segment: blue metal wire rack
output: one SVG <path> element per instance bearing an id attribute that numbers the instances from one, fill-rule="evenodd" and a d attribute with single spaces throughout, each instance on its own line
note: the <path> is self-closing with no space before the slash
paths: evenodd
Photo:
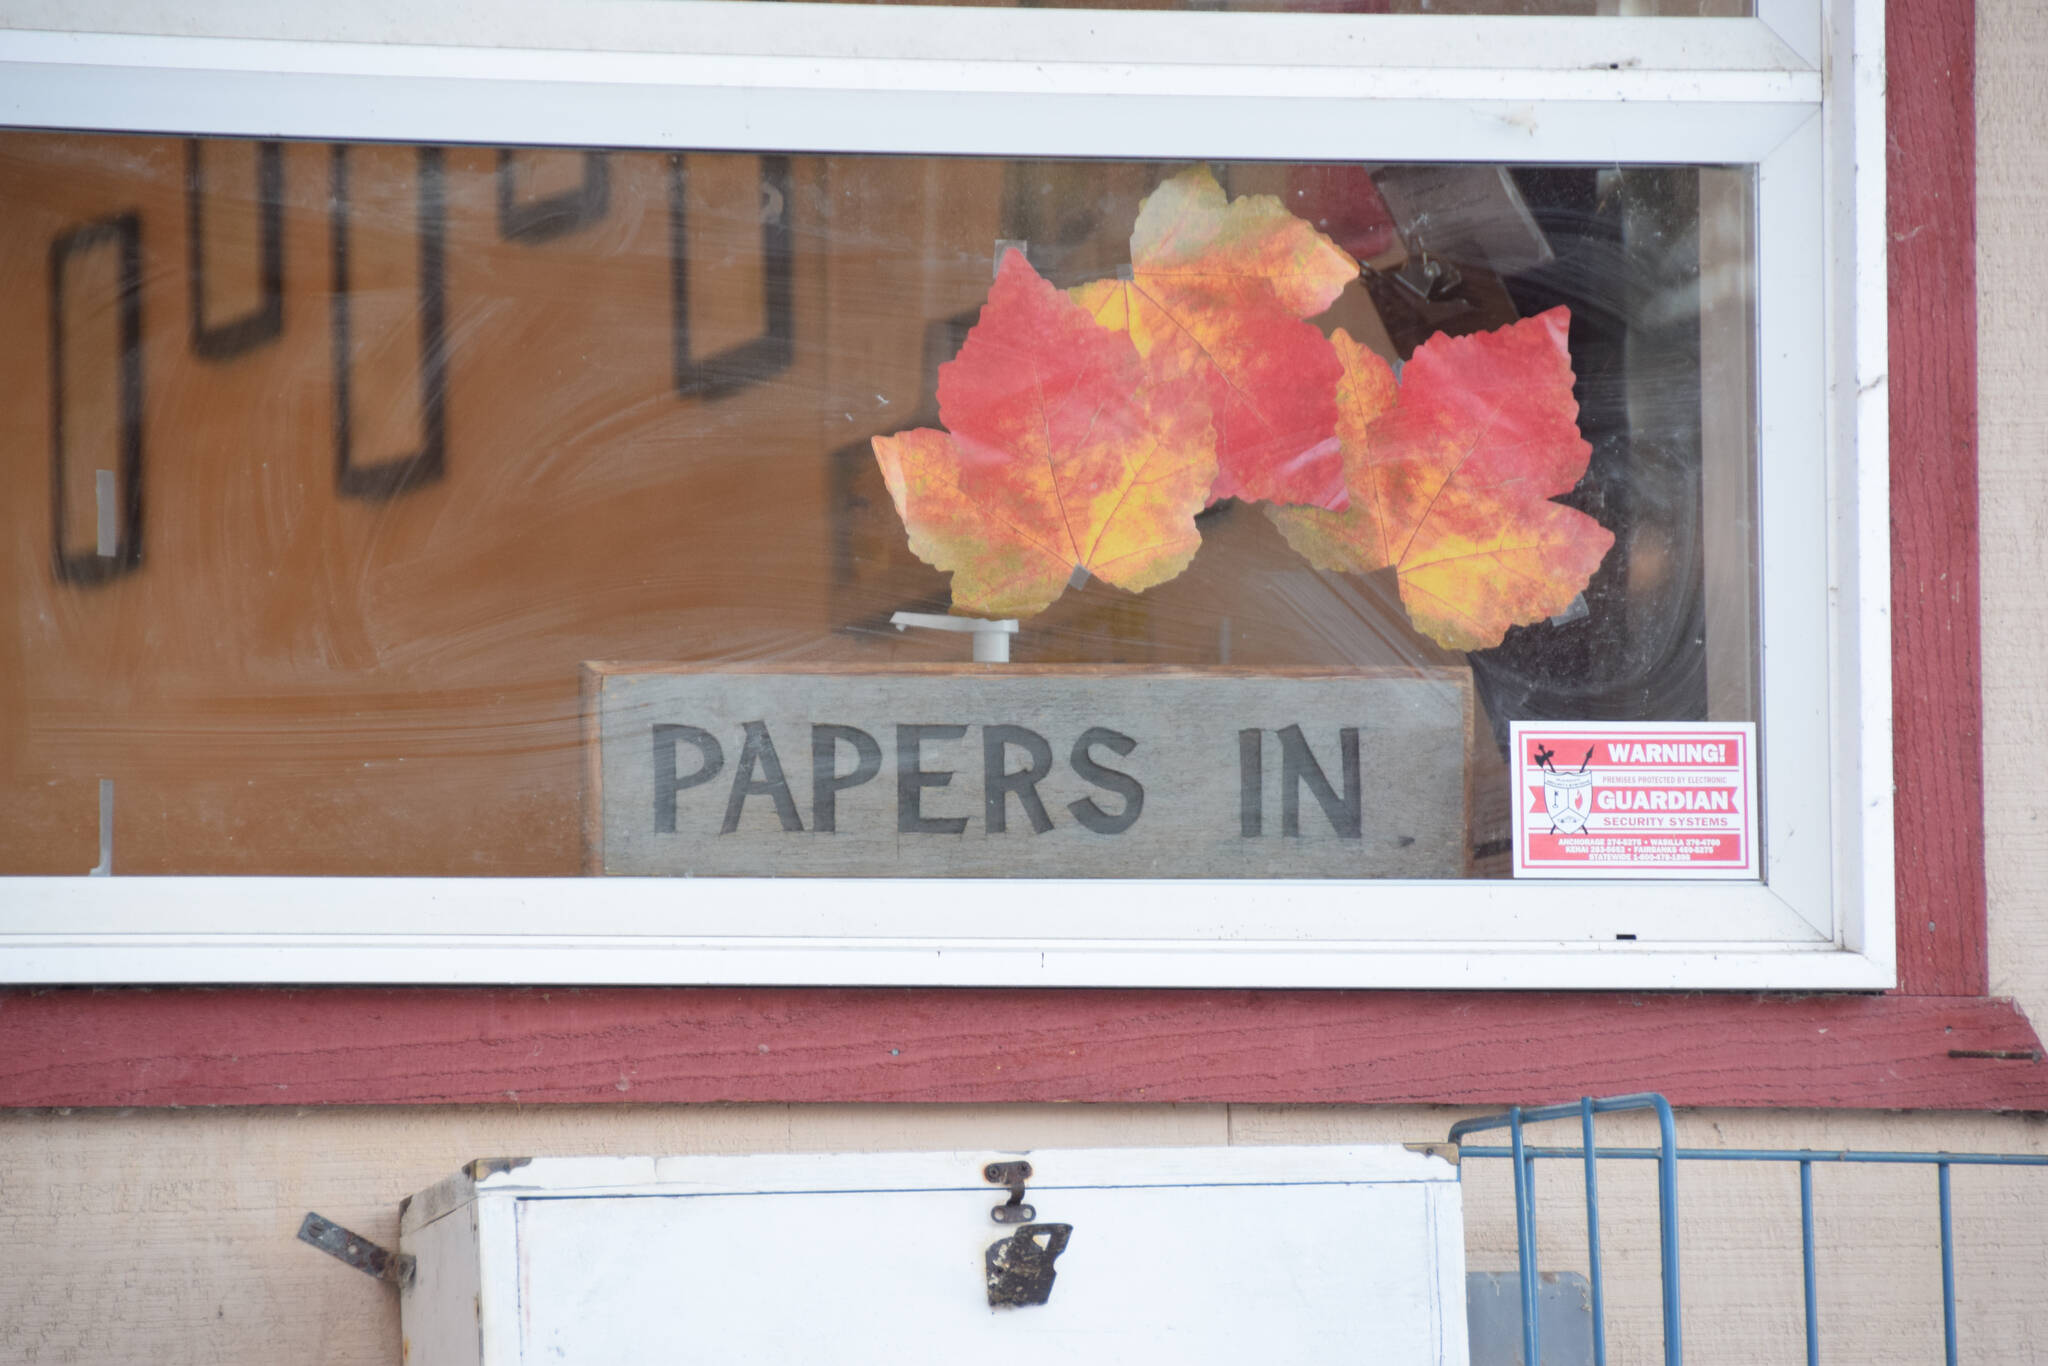
<path id="1" fill-rule="evenodd" d="M 1540 1363 L 1535 1220 L 1535 1163 L 1548 1158 L 1582 1163 L 1585 1197 L 1594 1366 L 1606 1366 L 1607 1350 L 1604 1311 L 1597 1161 L 1611 1159 L 1657 1161 L 1664 1359 L 1668 1366 L 1679 1366 L 1683 1361 L 1677 1196 L 1678 1163 L 1687 1161 L 1796 1163 L 1799 1167 L 1807 1363 L 1819 1366 L 1820 1334 L 1817 1310 L 1813 1167 L 1818 1163 L 1935 1166 L 1937 1173 L 1945 1358 L 1949 1366 L 1956 1366 L 1958 1349 L 1951 1170 L 1955 1166 L 2048 1167 L 2048 1155 L 1786 1149 L 1678 1148 L 1673 1110 L 1663 1095 L 1644 1093 L 1527 1108 L 1461 1121 L 1453 1126 L 1448 1137 L 1461 1145 L 1461 1159 L 1506 1158 L 1513 1162 L 1523 1362 Z M 1622 1111 L 1654 1111 L 1660 1130 L 1656 1148 L 1596 1146 L 1595 1116 Z M 1531 1145 L 1524 1136 L 1527 1125 L 1570 1119 L 1581 1121 L 1581 1143 L 1576 1147 Z M 1508 1129 L 1508 1146 L 1469 1145 L 1467 1135 Z"/>

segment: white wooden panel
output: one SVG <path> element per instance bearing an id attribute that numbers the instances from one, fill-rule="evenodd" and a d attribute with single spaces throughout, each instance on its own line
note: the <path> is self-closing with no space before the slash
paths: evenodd
<path id="1" fill-rule="evenodd" d="M 1824 291 L 1827 270 L 1822 225 L 1824 160 L 1821 122 L 1817 115 L 1758 167 L 1758 316 L 1760 327 L 1758 391 L 1758 535 L 1762 560 L 1763 806 L 1762 837 L 1770 884 L 1823 932 L 1831 932 L 1830 875 L 1839 839 L 1855 832 L 1835 829 L 1829 802 L 1817 799 L 1809 776 L 1830 771 L 1833 746 L 1829 689 L 1832 595 L 1828 592 L 1830 539 L 1812 510 L 1825 507 L 1829 481 L 1824 407 L 1813 400 L 1826 389 Z"/>
<path id="2" fill-rule="evenodd" d="M 1500 880 L 1068 881 L 1054 895 L 1014 879 L 674 879 L 182 878 L 15 878 L 0 912 L 5 947 L 48 959 L 128 944 L 169 958 L 188 951 L 222 956 L 194 980 L 238 980 L 230 957 L 313 945 L 353 953 L 472 951 L 478 956 L 456 980 L 495 980 L 486 959 L 501 952 L 584 953 L 594 961 L 566 965 L 558 981 L 649 980 L 593 960 L 613 949 L 670 954 L 715 950 L 748 956 L 757 981 L 785 980 L 794 969 L 772 967 L 775 957 L 855 941 L 887 954 L 933 951 L 1181 952 L 1217 947 L 1206 935 L 1244 950 L 1353 952 L 1393 940 L 1405 951 L 1454 951 L 1455 947 L 1613 952 L 1616 934 L 1634 934 L 1642 944 L 1730 946 L 1782 938 L 1802 949 L 1825 943 L 1769 887 L 1695 887 L 1613 882 L 1538 885 Z M 359 980 L 311 962 L 283 980 Z M 0 981 L 34 981 L 34 967 L 0 957 Z M 1117 914 L 1108 916 L 1096 896 L 1113 891 Z M 1256 893 L 1257 916 L 1246 916 L 1245 897 Z M 877 936 L 854 941 L 853 926 Z M 279 929 L 283 906 L 296 917 Z"/>
<path id="3" fill-rule="evenodd" d="M 435 54 L 431 72 L 285 70 L 254 69 L 267 52 L 206 52 L 190 64 L 154 64 L 155 44 L 59 62 L 38 35 L 0 35 L 0 123 L 119 131 L 154 129 L 240 136 L 773 151 L 1102 156 L 1169 159 L 1464 160 L 1710 163 L 1755 161 L 1813 113 L 1806 77 L 1738 78 L 1724 86 L 1683 76 L 1660 97 L 1629 82 L 1561 76 L 1519 80 L 1495 70 L 1452 81 L 1436 70 L 1374 76 L 1273 67 L 1137 81 L 1131 68 L 995 69 L 971 85 L 938 63 L 879 63 L 842 85 L 734 84 L 748 73 L 716 69 L 712 59 L 663 59 L 658 69 L 630 77 L 606 69 L 575 83 L 561 79 L 565 54 L 534 54 L 495 79 L 449 77 L 456 56 Z M 780 83 L 808 67 L 791 59 L 778 59 L 752 78 Z"/>
<path id="4" fill-rule="evenodd" d="M 460 1206 L 470 1195 L 548 1198 L 690 1194 L 795 1193 L 836 1190 L 985 1189 L 980 1174 L 983 1164 L 1028 1155 L 1019 1150 L 994 1153 L 946 1151 L 837 1153 L 774 1162 L 759 1154 L 620 1155 L 487 1160 L 473 1179 L 465 1172 L 434 1188 L 443 1203 L 417 1197 L 403 1216 L 408 1231 Z M 1275 1146 L 1254 1148 L 1165 1147 L 1145 1149 L 1142 1164 L 1134 1166 L 1134 1148 L 1045 1149 L 1027 1153 L 1035 1168 L 1032 1188 L 1326 1182 L 1457 1182 L 1457 1171 L 1438 1156 L 1394 1146 Z"/>
<path id="5" fill-rule="evenodd" d="M 1020 62 L 1129 59 L 1171 62 L 1295 62 L 1354 67 L 1539 69 L 1588 72 L 1697 71 L 1796 72 L 1811 67 L 1777 30 L 1801 15 L 1818 33 L 1819 0 L 1767 0 L 1760 20 L 1603 16 L 1590 25 L 1581 19 L 1487 15 L 1345 15 L 1326 13 L 1219 13 L 968 6 L 856 6 L 838 3 L 789 3 L 767 9 L 749 0 L 586 0 L 569 7 L 552 0 L 472 0 L 430 5 L 279 6 L 272 0 L 213 0 L 201 5 L 165 5 L 148 0 L 0 0 L 0 26 L 16 29 L 321 43 L 723 55 L 900 56 L 942 60 L 1001 52 Z"/>
<path id="6" fill-rule="evenodd" d="M 466 1299 L 481 1304 L 477 1203 L 473 1202 L 417 1232 L 408 1249 L 418 1259 L 414 1278 L 401 1289 L 404 1300 L 438 1304 L 459 1304 Z M 401 1357 L 406 1362 L 466 1361 L 483 1359 L 482 1314 L 429 1314 L 410 1323 L 401 1344 Z"/>
<path id="7" fill-rule="evenodd" d="M 1187 1366 L 1333 1362 L 1366 1356 L 1389 1362 L 1448 1362 L 1440 1309 L 1439 1258 L 1430 1256 L 1434 1187 L 1312 1186 L 1033 1191 L 1041 1218 L 1074 1226 L 1047 1305 L 991 1309 L 985 1298 L 984 1248 L 1006 1234 L 988 1220 L 989 1191 L 519 1201 L 523 1360 L 622 1366 L 662 1358 L 677 1363 L 833 1361 L 841 1366 L 872 1366 L 1023 1356 L 1035 1361 L 1119 1363 L 1134 1354 Z"/>
<path id="8" fill-rule="evenodd" d="M 1836 703 L 1836 826 L 1855 835 L 1837 846 L 1836 903 L 1843 908 L 1838 934 L 1845 947 L 1867 957 L 1896 981 L 1894 800 L 1889 478 L 1890 439 L 1887 171 L 1885 16 L 1882 4 L 1869 0 L 1831 12 L 1830 102 L 1823 111 L 1832 168 L 1826 214 L 1832 270 L 1829 287 L 1831 509 L 1834 552 L 1836 631 L 1832 668 L 1844 685 Z"/>
<path id="9" fill-rule="evenodd" d="M 1012 1232 L 989 1217 L 1006 1192 L 978 1179 L 989 1154 L 544 1160 L 458 1178 L 416 1198 L 406 1215 L 404 1247 L 423 1259 L 403 1310 L 413 1366 L 571 1362 L 584 1366 L 732 1361 L 869 1363 L 948 1362 L 1006 1355 L 1088 1364 L 1162 1359 L 1191 1366 L 1343 1361 L 1462 1363 L 1466 1358 L 1462 1239 L 1456 1171 L 1448 1162 L 1399 1149 L 1275 1148 L 1034 1153 L 1027 1196 L 1039 1222 L 1072 1226 L 1047 1304 L 993 1309 L 987 1301 L 985 1250 Z M 475 1289 L 435 1264 L 442 1256 L 484 1267 Z M 458 1245 L 476 1228 L 477 1247 Z"/>

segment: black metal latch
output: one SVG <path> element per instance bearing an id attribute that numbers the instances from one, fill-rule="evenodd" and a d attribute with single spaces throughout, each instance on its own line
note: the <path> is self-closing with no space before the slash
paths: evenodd
<path id="1" fill-rule="evenodd" d="M 1056 1274 L 1054 1262 L 1065 1249 L 1073 1230 L 1070 1224 L 1029 1224 L 986 1249 L 987 1297 L 991 1307 L 1020 1307 L 1047 1304 Z"/>
<path id="2" fill-rule="evenodd" d="M 986 1164 L 983 1177 L 992 1184 L 1008 1187 L 1009 1200 L 991 1209 L 991 1217 L 997 1224 L 1020 1225 L 1010 1237 L 998 1240 L 986 1249 L 985 1258 L 988 1303 L 993 1307 L 1017 1307 L 1047 1304 L 1055 1277 L 1054 1263 L 1065 1249 L 1072 1232 L 1071 1224 L 1037 1224 L 1035 1206 L 1025 1202 L 1025 1185 L 1034 1171 L 1029 1162 L 1019 1160 Z"/>

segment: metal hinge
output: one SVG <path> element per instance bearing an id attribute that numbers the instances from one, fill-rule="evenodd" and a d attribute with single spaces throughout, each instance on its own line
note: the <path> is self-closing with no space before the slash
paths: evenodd
<path id="1" fill-rule="evenodd" d="M 1025 1184 L 1033 1174 L 1030 1162 L 1019 1161 L 989 1163 L 984 1168 L 983 1174 L 988 1183 L 1008 1186 L 1009 1198 L 1005 1204 L 994 1207 L 991 1211 L 991 1218 L 998 1224 L 1028 1224 L 1036 1218 L 1035 1207 L 1024 1202 Z"/>
<path id="2" fill-rule="evenodd" d="M 416 1260 L 412 1255 L 393 1252 L 313 1212 L 307 1212 L 298 1232 L 298 1238 L 351 1267 L 375 1278 L 402 1286 L 411 1284 L 416 1268 Z"/>

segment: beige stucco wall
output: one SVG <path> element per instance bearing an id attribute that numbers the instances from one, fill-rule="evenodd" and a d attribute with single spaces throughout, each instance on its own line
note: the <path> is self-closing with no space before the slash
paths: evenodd
<path id="1" fill-rule="evenodd" d="M 812 1107 L 752 1106 L 17 1113 L 0 1126 L 0 1361 L 185 1365 L 313 1360 L 332 1366 L 398 1362 L 396 1294 L 293 1241 L 300 1216 L 311 1208 L 387 1243 L 396 1241 L 396 1202 L 476 1154 L 989 1148 L 1407 1140 L 1441 1137 L 1456 1113 L 1425 1108 L 1131 1107 Z M 1819 1170 L 1820 1295 L 1830 1361 L 1904 1364 L 1939 1360 L 1940 1324 L 1934 1177 L 1930 1170 Z M 1681 1182 L 1687 1357 L 1697 1363 L 1799 1360 L 1801 1337 L 1796 1173 L 1778 1168 L 1691 1166 Z M 2048 1360 L 2048 1315 L 2038 1292 L 2048 1253 L 2048 1174 L 1959 1171 L 1955 1180 L 1964 1360 L 1989 1363 Z M 1681 1140 L 1705 1146 L 1808 1145 L 1819 1147 L 2048 1151 L 2048 1122 L 2019 1118 L 1721 1111 L 1684 1114 Z M 1607 1163 L 1601 1181 L 1615 1361 L 1658 1361 L 1653 1175 L 1648 1165 Z M 1474 1269 L 1511 1269 L 1513 1234 L 1507 1163 L 1470 1161 L 1465 1175 L 1469 1260 Z M 1544 1266 L 1584 1267 L 1577 1187 L 1564 1163 L 1540 1176 Z"/>
<path id="2" fill-rule="evenodd" d="M 378 1239 L 395 1240 L 397 1200 L 475 1155 L 503 1153 L 969 1148 L 1410 1139 L 1439 1137 L 1456 1115 L 1440 1110 L 1229 1107 L 619 1107 L 457 1109 L 24 1112 L 0 1115 L 0 1360 L 46 1363 L 393 1363 L 399 1340 L 393 1295 L 291 1240 L 301 1213 L 315 1208 Z M 2034 0 L 1981 0 L 1978 101 L 1986 742 L 1994 988 L 2048 1019 L 2048 839 L 2037 772 L 2048 729 L 2048 639 L 2035 620 L 2048 551 L 2048 399 L 2036 377 L 2048 300 L 2048 83 L 2048 9 Z M 1820 1172 L 1821 1293 L 1829 1360 L 1879 1363 L 1939 1359 L 1939 1300 L 1931 1173 L 1868 1168 Z M 1786 1172 L 1734 1167 L 1688 1171 L 1684 1188 L 1688 1355 L 1696 1363 L 1798 1359 L 1797 1181 Z M 2048 1361 L 2048 1309 L 2039 1290 L 2048 1262 L 2048 1174 L 1961 1172 L 1956 1179 L 1965 1360 L 1988 1362 Z M 2048 1151 L 2048 1121 L 1932 1115 L 1695 1112 L 1682 1116 L 1681 1139 L 1694 1144 Z M 1605 1177 L 1617 1360 L 1655 1360 L 1654 1244 L 1647 1170 Z M 1474 1268 L 1512 1265 L 1505 1164 L 1472 1163 L 1467 1173 L 1469 1251 Z M 1546 1177 L 1545 1264 L 1571 1267 L 1578 1246 L 1568 1171 Z"/>

